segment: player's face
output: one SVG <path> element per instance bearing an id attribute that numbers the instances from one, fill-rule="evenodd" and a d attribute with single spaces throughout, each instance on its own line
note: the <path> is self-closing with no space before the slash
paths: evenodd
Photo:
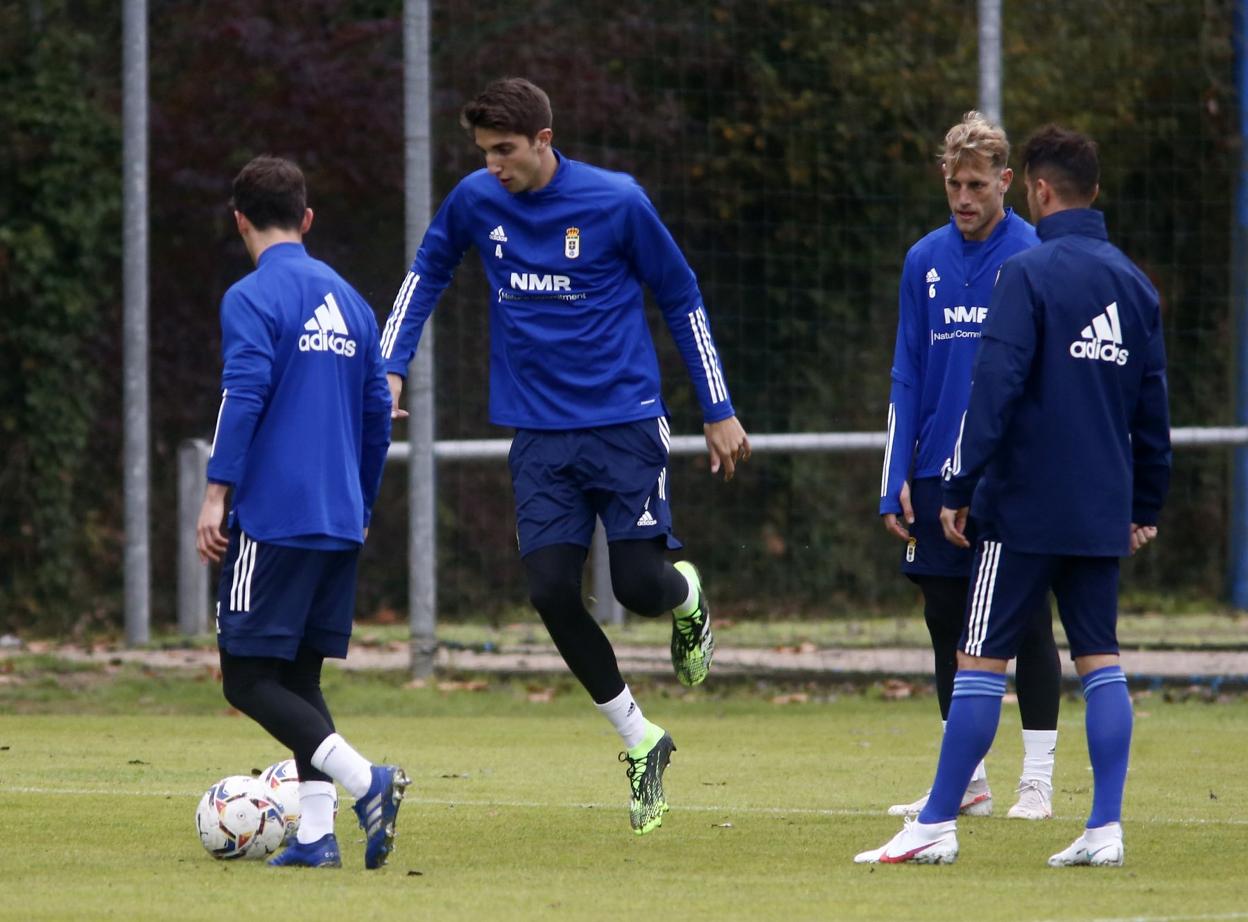
<path id="1" fill-rule="evenodd" d="M 1012 178 L 1011 169 L 996 169 L 988 162 L 966 156 L 952 173 L 945 167 L 945 188 L 949 206 L 959 230 L 966 240 L 980 241 L 985 240 L 1004 216 L 1004 197 Z"/>
<path id="2" fill-rule="evenodd" d="M 549 149 L 551 129 L 543 129 L 533 140 L 521 134 L 479 127 L 474 129 L 475 145 L 484 153 L 487 170 L 499 181 L 507 191 L 514 194 L 539 188 L 544 185 L 542 154 Z"/>

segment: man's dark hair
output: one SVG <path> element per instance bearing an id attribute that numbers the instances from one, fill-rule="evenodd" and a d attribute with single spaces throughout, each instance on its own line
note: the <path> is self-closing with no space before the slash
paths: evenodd
<path id="1" fill-rule="evenodd" d="M 1099 161 L 1097 144 L 1090 137 L 1075 131 L 1051 124 L 1038 129 L 1027 141 L 1021 153 L 1021 163 L 1026 175 L 1032 178 L 1044 178 L 1053 188 L 1058 197 L 1064 201 L 1089 202 L 1095 198 L 1099 181 Z"/>
<path id="2" fill-rule="evenodd" d="M 503 78 L 490 83 L 481 93 L 463 107 L 460 117 L 460 125 L 470 133 L 477 127 L 522 135 L 532 140 L 541 130 L 552 127 L 553 118 L 549 98 L 541 88 L 523 78 Z"/>
<path id="3" fill-rule="evenodd" d="M 298 166 L 289 160 L 266 155 L 257 157 L 246 164 L 233 181 L 232 207 L 246 216 L 257 231 L 273 228 L 297 231 L 301 229 L 306 207 L 306 186 L 304 176 Z"/>

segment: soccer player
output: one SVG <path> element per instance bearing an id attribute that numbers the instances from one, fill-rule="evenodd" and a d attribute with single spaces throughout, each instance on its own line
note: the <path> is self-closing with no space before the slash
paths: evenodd
<path id="1" fill-rule="evenodd" d="M 988 750 L 998 725 L 1007 659 L 1014 656 L 1036 598 L 1053 589 L 1086 699 L 1086 731 L 1095 784 L 1087 828 L 1071 846 L 1048 859 L 1051 866 L 1123 864 L 1121 808 L 1132 729 L 1131 701 L 1119 660 L 1116 633 L 1119 557 L 1135 552 L 1157 535 L 1156 523 L 1169 485 L 1170 447 L 1164 346 L 1157 292 L 1142 272 L 1108 241 L 1103 214 L 1090 208 L 1100 188 L 1097 145 L 1085 135 L 1048 125 L 1028 140 L 1022 155 L 1028 205 L 1042 243 L 1005 262 L 987 317 L 962 436 L 944 485 L 941 524 L 949 541 L 966 548 L 968 508 L 979 525 L 967 625 L 961 639 L 953 697 L 933 788 L 922 813 L 884 846 L 855 856 L 858 863 L 952 863 L 958 854 L 956 822 L 960 800 L 974 767 Z"/>
<path id="2" fill-rule="evenodd" d="M 331 267 L 308 256 L 301 239 L 313 223 L 302 172 L 289 160 L 263 156 L 249 162 L 233 181 L 233 208 L 238 230 L 257 269 L 228 289 L 221 306 L 223 354 L 222 399 L 207 473 L 208 483 L 197 526 L 197 545 L 203 560 L 224 561 L 218 592 L 217 627 L 224 696 L 294 753 L 300 780 L 301 819 L 296 841 L 268 863 L 275 866 L 340 867 L 340 850 L 334 834 L 335 781 L 356 799 L 355 810 L 366 835 L 365 868 L 381 867 L 392 849 L 397 811 L 409 778 L 399 766 L 372 765 L 337 733 L 319 684 L 324 657 L 346 657 L 352 625 L 357 564 L 389 444 L 391 402 L 381 361 L 378 328 L 372 309 Z M 223 528 L 226 494 L 233 489 L 227 532 Z"/>
<path id="3" fill-rule="evenodd" d="M 552 114 L 547 93 L 525 79 L 509 78 L 493 82 L 463 108 L 460 120 L 485 158 L 485 166 L 457 183 L 434 216 L 382 332 L 382 352 L 395 405 L 426 319 L 468 248 L 476 246 L 490 284 L 490 422 L 516 429 L 510 453 L 519 546 L 532 601 L 567 665 L 623 740 L 631 792 L 630 822 L 637 835 L 659 827 L 668 808 L 661 779 L 675 745 L 665 729 L 646 719 L 620 674 L 612 645 L 581 602 L 582 571 L 597 515 L 606 529 L 614 594 L 623 605 L 641 616 L 672 615 L 672 664 L 681 683 L 694 687 L 706 678 L 714 648 L 707 600 L 696 568 L 688 562 L 668 563 L 664 552 L 682 547 L 672 534 L 668 476 L 669 424 L 660 386 L 655 349 L 644 314 L 643 283 L 653 294 L 687 367 L 702 409 L 711 471 L 729 478 L 750 453 L 749 440 L 735 415 L 696 278 L 644 191 L 634 179 L 567 158 L 553 147 Z"/>
<path id="4" fill-rule="evenodd" d="M 940 161 L 951 217 L 948 223 L 924 237 L 907 252 L 900 284 L 898 328 L 892 374 L 886 448 L 879 509 L 886 529 L 906 543 L 901 571 L 920 588 L 924 598 L 924 615 L 933 647 L 936 687 L 942 721 L 947 720 L 972 564 L 971 551 L 948 544 L 939 524 L 942 470 L 952 455 L 970 391 L 971 371 L 990 297 L 1004 260 L 1038 242 L 1033 227 L 1003 203 L 1014 174 L 1008 165 L 1010 148 L 1006 132 L 973 110 L 947 132 Z M 1040 597 L 1020 643 L 1015 675 L 1025 751 L 1017 801 L 1007 815 L 1013 818 L 1040 819 L 1051 817 L 1052 779 L 1061 687 L 1061 668 L 1046 597 Z M 961 802 L 962 814 L 990 815 L 993 801 L 984 764 L 978 764 Z M 917 815 L 926 804 L 926 793 L 913 802 L 890 806 L 889 815 Z"/>

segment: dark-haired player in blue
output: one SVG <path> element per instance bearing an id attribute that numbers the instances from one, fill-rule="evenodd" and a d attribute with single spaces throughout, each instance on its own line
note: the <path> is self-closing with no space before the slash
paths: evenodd
<path id="1" fill-rule="evenodd" d="M 1088 748 L 1094 776 L 1093 803 L 1083 834 L 1048 860 L 1051 866 L 1123 864 L 1121 810 L 1132 729 L 1132 710 L 1116 636 L 1119 559 L 1152 540 L 1169 483 L 1170 445 L 1164 342 L 1157 291 L 1139 269 L 1108 241 L 1103 215 L 1089 208 L 1100 190 L 1097 145 L 1083 134 L 1048 125 L 1030 138 L 1021 156 L 1029 208 L 1042 244 L 1007 260 L 990 306 L 961 439 L 945 484 L 941 521 L 950 542 L 965 547 L 968 511 L 977 523 L 976 561 L 949 717 L 933 788 L 922 812 L 883 847 L 856 855 L 857 863 L 952 863 L 957 857 L 956 817 L 963 792 L 977 762 L 988 752 L 999 720 L 1007 660 L 1014 656 L 1034 600 L 1053 589 L 1084 691 Z"/>
<path id="2" fill-rule="evenodd" d="M 284 158 L 258 157 L 247 164 L 233 181 L 233 205 L 237 228 L 257 269 L 228 289 L 221 306 L 223 358 L 222 398 L 197 531 L 198 550 L 205 560 L 224 560 L 219 587 L 216 623 L 225 698 L 292 751 L 299 772 L 301 817 L 296 841 L 268 863 L 275 866 L 338 867 L 342 862 L 334 831 L 335 781 L 357 800 L 354 809 L 366 834 L 365 868 L 381 867 L 392 849 L 396 816 L 408 779 L 400 767 L 371 764 L 338 734 L 319 685 L 324 657 L 346 657 L 352 626 L 357 564 L 389 445 L 391 402 L 381 361 L 377 322 L 369 305 L 331 267 L 308 256 L 301 240 L 312 224 L 303 173 Z M 224 528 L 226 495 L 233 489 L 227 532 Z"/>
<path id="3" fill-rule="evenodd" d="M 923 237 L 907 253 L 900 284 L 898 329 L 893 366 L 880 509 L 885 528 L 907 543 L 901 569 L 923 591 L 925 620 L 932 641 L 937 697 L 943 721 L 948 715 L 972 565 L 972 552 L 947 543 L 940 527 L 941 473 L 951 457 L 970 393 L 972 367 L 992 291 L 1004 260 L 1038 243 L 1034 228 L 1003 203 L 1014 174 L 1008 166 L 1010 147 L 1005 131 L 973 110 L 946 133 L 940 164 L 951 217 L 947 224 Z M 1060 699 L 1061 668 L 1047 599 L 1041 598 L 1019 646 L 1016 679 L 1025 758 L 1016 801 L 1007 816 L 1041 820 L 1051 816 L 1052 780 Z M 962 814 L 989 815 L 993 808 L 985 766 L 979 763 L 961 803 Z M 926 804 L 926 793 L 913 802 L 890 806 L 889 815 L 916 816 Z"/>
<path id="4" fill-rule="evenodd" d="M 644 191 L 632 178 L 567 158 L 554 149 L 550 101 L 542 90 L 525 79 L 509 78 L 493 82 L 462 109 L 461 122 L 485 157 L 486 167 L 467 176 L 449 194 L 432 220 L 382 333 L 382 350 L 395 404 L 424 323 L 469 247 L 477 248 L 493 291 L 490 308 L 490 421 L 516 430 L 510 453 L 519 545 L 534 605 L 571 670 L 621 736 L 631 791 L 630 820 L 636 834 L 658 827 L 667 808 L 661 780 L 674 746 L 670 734 L 645 718 L 622 677 L 611 644 L 582 604 L 581 574 L 597 516 L 606 529 L 614 594 L 624 606 L 642 616 L 673 615 L 672 662 L 679 680 L 692 687 L 705 679 L 714 649 L 708 607 L 697 570 L 686 561 L 670 564 L 664 552 L 682 546 L 672 535 L 668 477 L 669 422 L 660 389 L 657 358 L 644 311 L 643 285 L 651 290 L 689 371 L 702 411 L 712 474 L 722 467 L 727 479 L 749 455 L 749 440 L 736 418 L 696 278 Z"/>

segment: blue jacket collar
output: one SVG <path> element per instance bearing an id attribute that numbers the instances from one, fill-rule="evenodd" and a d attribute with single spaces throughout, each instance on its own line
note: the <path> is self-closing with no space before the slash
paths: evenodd
<path id="1" fill-rule="evenodd" d="M 271 245 L 262 252 L 257 262 L 257 266 L 261 265 L 270 260 L 298 256 L 306 256 L 306 248 L 302 243 L 284 242 Z"/>
<path id="2" fill-rule="evenodd" d="M 1073 208 L 1060 211 L 1043 218 L 1036 226 L 1037 235 L 1044 241 L 1067 235 L 1079 235 L 1109 240 L 1103 213 L 1089 208 Z"/>

